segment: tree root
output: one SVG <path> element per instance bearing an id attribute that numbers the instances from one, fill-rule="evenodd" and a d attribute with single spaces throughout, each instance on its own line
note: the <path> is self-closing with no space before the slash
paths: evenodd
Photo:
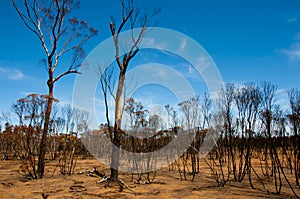
<path id="1" fill-rule="evenodd" d="M 98 177 L 103 178 L 95 183 L 100 184 L 105 183 L 104 187 L 111 187 L 115 185 L 117 185 L 119 186 L 119 190 L 121 193 L 124 189 L 124 187 L 135 194 L 139 194 L 138 193 L 129 187 L 123 180 L 119 179 L 116 181 L 112 181 L 111 178 L 106 176 L 105 173 L 101 172 L 99 172 L 94 166 L 93 170 L 84 170 L 77 173 L 78 174 L 80 175 L 85 174 L 88 176 L 94 177 Z"/>
<path id="2" fill-rule="evenodd" d="M 104 187 L 107 188 L 105 187 L 110 187 L 114 184 L 118 185 L 119 186 L 119 190 L 121 193 L 124 189 L 125 186 L 127 189 L 135 194 L 139 194 L 138 193 L 129 187 L 123 180 L 119 179 L 116 182 L 111 180 L 111 178 L 105 176 L 105 177 L 101 179 L 101 180 L 96 183 L 99 184 L 105 183 Z"/>

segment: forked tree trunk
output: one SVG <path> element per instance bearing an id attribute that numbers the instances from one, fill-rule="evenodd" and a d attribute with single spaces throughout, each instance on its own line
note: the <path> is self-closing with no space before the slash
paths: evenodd
<path id="1" fill-rule="evenodd" d="M 46 142 L 50 120 L 51 111 L 53 102 L 53 91 L 54 83 L 64 76 L 72 73 L 75 74 L 80 74 L 77 70 L 79 66 L 78 63 L 84 56 L 82 47 L 89 39 L 97 34 L 97 30 L 90 26 L 83 20 L 79 23 L 76 17 L 71 18 L 70 14 L 72 10 L 77 8 L 79 1 L 62 0 L 64 1 L 52 0 L 46 1 L 42 3 L 36 0 L 24 0 L 23 7 L 18 5 L 15 0 L 11 0 L 11 2 L 26 27 L 37 36 L 47 57 L 46 61 L 48 70 L 48 80 L 47 84 L 49 89 L 48 96 L 47 107 L 45 113 L 45 117 L 41 140 L 39 149 L 38 160 L 38 177 L 42 178 L 44 174 L 45 159 L 46 151 Z M 54 77 L 54 72 L 62 56 L 70 52 L 74 53 L 69 66 L 68 70 L 65 71 Z M 65 31 L 71 28 L 72 28 L 72 31 Z M 64 22 L 69 21 L 69 24 Z"/>
<path id="2" fill-rule="evenodd" d="M 139 50 L 138 46 L 143 38 L 148 23 L 150 19 L 154 16 L 159 13 L 159 9 L 154 11 L 148 16 L 147 12 L 140 16 L 140 11 L 136 10 L 133 4 L 134 1 L 130 1 L 126 7 L 124 0 L 121 0 L 122 12 L 122 22 L 117 28 L 113 22 L 110 23 L 110 28 L 112 36 L 114 41 L 115 49 L 115 58 L 118 66 L 120 70 L 117 90 L 115 98 L 115 120 L 114 131 L 112 141 L 113 144 L 112 149 L 111 172 L 111 176 L 110 177 L 112 181 L 119 181 L 118 177 L 120 148 L 121 143 L 120 140 L 121 125 L 122 113 L 122 105 L 124 84 L 126 72 L 128 66 L 132 58 L 137 54 Z M 122 51 L 124 50 L 121 45 L 119 41 L 119 35 L 126 25 L 128 24 L 132 32 L 131 38 L 132 44 L 129 48 L 127 52 L 123 52 L 122 59 L 121 60 L 120 53 L 120 48 Z M 141 19 L 141 29 L 137 37 L 134 36 L 134 32 L 133 30 L 136 24 L 135 23 Z"/>

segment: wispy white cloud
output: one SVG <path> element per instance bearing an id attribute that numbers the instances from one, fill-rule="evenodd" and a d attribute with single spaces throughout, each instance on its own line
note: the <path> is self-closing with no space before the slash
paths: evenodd
<path id="1" fill-rule="evenodd" d="M 197 60 L 198 61 L 197 65 L 199 70 L 200 68 L 200 72 L 204 71 L 209 65 L 210 67 L 211 62 L 206 55 L 202 54 L 201 55 Z"/>
<path id="2" fill-rule="evenodd" d="M 27 76 L 20 70 L 16 69 L 12 69 L 4 67 L 0 67 L 0 79 L 4 79 L 17 80 L 22 80 Z"/>
<path id="3" fill-rule="evenodd" d="M 296 17 L 292 18 L 287 19 L 287 22 L 292 23 L 296 22 L 297 20 L 298 22 L 298 18 Z"/>
<path id="4" fill-rule="evenodd" d="M 295 40 L 294 43 L 291 44 L 290 48 L 286 49 L 282 49 L 280 52 L 286 55 L 292 60 L 296 60 L 300 59 L 300 32 L 299 32 L 295 35 L 294 40 Z"/>
<path id="5" fill-rule="evenodd" d="M 141 45 L 143 47 L 150 47 L 158 49 L 165 49 L 167 47 L 167 43 L 165 42 L 158 41 L 151 37 L 147 37 L 143 39 Z"/>
<path id="6" fill-rule="evenodd" d="M 290 48 L 289 49 L 285 49 L 281 50 L 282 53 L 286 55 L 291 59 L 293 60 L 297 59 L 296 60 L 300 59 L 300 42 L 295 42 L 297 43 L 292 44 Z"/>
<path id="7" fill-rule="evenodd" d="M 143 39 L 143 43 L 146 45 L 154 45 L 155 41 L 154 38 L 152 38 L 148 37 L 148 38 Z"/>
<path id="8" fill-rule="evenodd" d="M 18 70 L 15 70 L 11 72 L 13 73 L 8 76 L 11 80 L 20 80 L 24 79 L 25 76 L 22 71 Z"/>
<path id="9" fill-rule="evenodd" d="M 187 44 L 187 38 L 183 38 L 180 44 L 179 52 L 180 50 L 180 52 L 184 52 Z"/>

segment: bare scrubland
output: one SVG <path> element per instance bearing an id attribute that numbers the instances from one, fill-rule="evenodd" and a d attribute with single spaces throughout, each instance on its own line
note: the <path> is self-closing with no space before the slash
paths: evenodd
<path id="1" fill-rule="evenodd" d="M 188 180 L 181 180 L 177 170 L 172 170 L 168 167 L 162 168 L 157 171 L 156 176 L 152 183 L 146 183 L 146 175 L 142 175 L 139 184 L 137 181 L 137 175 L 121 173 L 119 177 L 132 189 L 135 193 L 125 188 L 121 193 L 117 185 L 105 188 L 103 184 L 97 184 L 100 178 L 89 176 L 85 174 L 77 174 L 81 171 L 90 170 L 94 167 L 103 172 L 109 175 L 109 168 L 92 158 L 77 160 L 77 166 L 73 175 L 63 175 L 58 173 L 57 165 L 57 161 L 53 161 L 47 162 L 47 170 L 43 179 L 33 180 L 27 178 L 21 174 L 20 161 L 14 160 L 0 161 L 0 198 L 42 198 L 42 195 L 52 198 L 144 198 L 292 198 L 294 197 L 287 185 L 284 183 L 281 194 L 268 193 L 262 189 L 260 182 L 253 177 L 253 183 L 256 188 L 252 190 L 246 179 L 242 182 L 236 182 L 230 181 L 223 187 L 218 187 L 212 176 L 207 164 L 202 161 L 200 163 L 200 172 L 195 177 L 194 181 L 189 180 L 191 176 L 187 175 Z M 264 179 L 267 187 L 272 191 L 272 181 L 268 182 Z"/>

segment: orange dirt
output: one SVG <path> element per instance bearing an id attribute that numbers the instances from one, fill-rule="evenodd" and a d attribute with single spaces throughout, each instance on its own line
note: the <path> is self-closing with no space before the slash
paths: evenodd
<path id="1" fill-rule="evenodd" d="M 46 165 L 46 175 L 43 179 L 35 180 L 28 180 L 22 175 L 18 173 L 19 167 L 19 161 L 14 160 L 0 161 L 0 198 L 4 199 L 17 198 L 42 198 L 42 194 L 49 195 L 48 199 L 57 198 L 59 199 L 84 198 L 153 198 L 157 199 L 170 198 L 260 198 L 292 198 L 293 196 L 285 184 L 281 195 L 269 194 L 261 189 L 259 182 L 253 177 L 254 184 L 259 189 L 250 189 L 247 178 L 241 183 L 229 182 L 222 188 L 216 187 L 216 183 L 212 178 L 209 170 L 203 162 L 201 172 L 196 176 L 194 181 L 187 180 L 181 181 L 178 171 L 169 171 L 168 168 L 163 168 L 157 171 L 154 183 L 150 184 L 141 183 L 137 184 L 131 181 L 131 174 L 120 174 L 120 178 L 128 184 L 137 194 L 125 188 L 123 192 L 119 192 L 119 188 L 115 186 L 104 188 L 104 184 L 97 184 L 98 178 L 88 176 L 84 174 L 80 175 L 76 174 L 69 176 L 64 176 L 57 173 L 59 168 L 56 169 L 56 173 L 52 176 L 54 170 L 57 162 L 51 162 Z M 87 169 L 91 170 L 95 166 L 99 171 L 103 171 L 109 175 L 109 168 L 104 166 L 96 160 L 91 159 L 85 160 L 78 160 L 75 173 Z M 135 174 L 134 181 L 138 178 Z"/>

